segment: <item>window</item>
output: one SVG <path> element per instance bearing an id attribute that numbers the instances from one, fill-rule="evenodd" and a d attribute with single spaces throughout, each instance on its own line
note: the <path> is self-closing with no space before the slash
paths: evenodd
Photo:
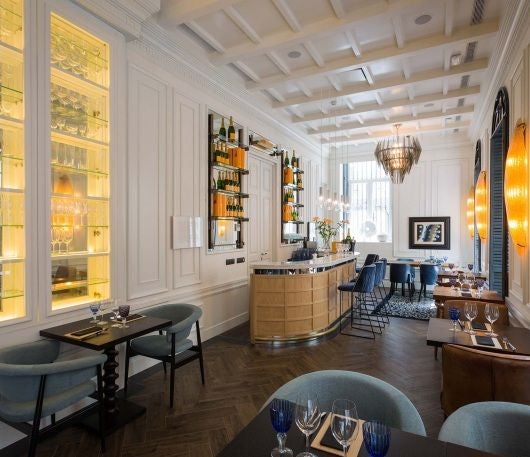
<path id="1" fill-rule="evenodd" d="M 382 236 L 386 235 L 386 241 L 392 241 L 392 225 L 391 182 L 389 178 L 375 160 L 348 163 L 343 166 L 343 193 L 350 196 L 350 207 L 349 218 L 351 234 L 358 241 L 369 242 L 381 241 Z"/>

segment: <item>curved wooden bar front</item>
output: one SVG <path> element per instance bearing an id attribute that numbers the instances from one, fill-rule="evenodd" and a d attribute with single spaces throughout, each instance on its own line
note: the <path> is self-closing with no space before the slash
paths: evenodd
<path id="1" fill-rule="evenodd" d="M 251 274 L 250 305 L 251 339 L 252 343 L 265 342 L 288 342 L 316 338 L 332 331 L 338 326 L 340 313 L 349 308 L 350 302 L 348 294 L 344 294 L 342 308 L 339 302 L 338 286 L 354 277 L 356 258 L 348 255 L 342 262 L 330 267 L 303 269 L 291 269 L 287 271 L 270 270 L 253 265 L 255 272 Z M 294 270 L 302 273 L 293 274 Z"/>

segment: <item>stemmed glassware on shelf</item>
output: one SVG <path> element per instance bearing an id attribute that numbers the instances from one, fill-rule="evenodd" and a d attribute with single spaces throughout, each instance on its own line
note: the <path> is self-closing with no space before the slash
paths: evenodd
<path id="1" fill-rule="evenodd" d="M 350 445 L 356 438 L 359 432 L 357 407 L 355 403 L 346 399 L 338 399 L 333 402 L 331 417 L 331 428 L 333 436 L 342 447 L 344 457 L 347 455 L 347 450 Z"/>
<path id="2" fill-rule="evenodd" d="M 390 445 L 391 429 L 390 427 L 379 421 L 372 421 L 363 423 L 363 439 L 366 449 L 371 457 L 384 457 L 386 456 Z"/>
<path id="3" fill-rule="evenodd" d="M 471 335 L 473 335 L 476 333 L 473 329 L 472 324 L 473 320 L 477 317 L 478 313 L 478 309 L 476 303 L 472 302 L 465 302 L 464 308 L 464 312 L 466 316 L 469 321 L 469 326 L 471 327 L 467 330 L 464 330 Z"/>
<path id="4" fill-rule="evenodd" d="M 288 400 L 278 399 L 273 399 L 269 409 L 271 421 L 273 427 L 277 433 L 278 446 L 271 451 L 271 457 L 292 457 L 293 453 L 291 449 L 287 448 L 285 445 L 287 437 L 287 433 L 291 427 L 294 411 L 294 404 Z"/>
<path id="5" fill-rule="evenodd" d="M 499 336 L 493 331 L 493 325 L 495 321 L 499 318 L 499 310 L 498 305 L 490 303 L 485 304 L 485 316 L 489 323 L 490 323 L 491 329 L 489 333 L 488 332 L 488 336 L 493 337 Z"/>
<path id="6" fill-rule="evenodd" d="M 458 321 L 460 317 L 460 310 L 457 308 L 455 308 L 454 307 L 449 309 L 449 316 L 452 322 L 452 327 L 448 330 L 455 332 L 459 331 L 457 328 Z"/>
<path id="7" fill-rule="evenodd" d="M 298 454 L 296 457 L 317 457 L 310 450 L 309 436 L 317 430 L 320 424 L 321 418 L 321 414 L 316 393 L 311 392 L 307 392 L 299 395 L 297 399 L 295 410 L 295 421 L 297 426 L 305 436 L 305 451 Z"/>

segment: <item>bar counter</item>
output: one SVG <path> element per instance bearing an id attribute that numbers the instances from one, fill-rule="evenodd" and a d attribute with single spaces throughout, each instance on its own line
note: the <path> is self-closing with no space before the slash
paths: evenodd
<path id="1" fill-rule="evenodd" d="M 250 281 L 250 309 L 251 339 L 252 343 L 267 342 L 291 342 L 316 338 L 332 331 L 338 326 L 340 311 L 344 312 L 350 303 L 348 294 L 344 294 L 342 308 L 339 302 L 338 285 L 353 279 L 357 257 L 360 253 L 356 252 L 352 254 L 336 254 L 308 261 L 283 261 L 273 262 L 267 261 L 255 262 L 249 266 L 253 270 Z"/>

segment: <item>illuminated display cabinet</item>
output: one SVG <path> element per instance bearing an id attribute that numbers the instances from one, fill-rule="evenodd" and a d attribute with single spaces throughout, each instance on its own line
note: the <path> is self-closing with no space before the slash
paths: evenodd
<path id="1" fill-rule="evenodd" d="M 0 0 L 0 209 L 0 322 L 22 317 L 26 315 L 25 296 L 25 192 L 24 113 L 24 21 L 23 0 Z"/>
<path id="2" fill-rule="evenodd" d="M 52 311 L 110 297 L 110 247 L 109 200 L 110 196 L 109 151 L 109 45 L 81 28 L 52 12 L 50 19 L 50 83 L 49 87 L 50 119 L 50 160 L 51 172 L 50 227 L 51 279 Z"/>

